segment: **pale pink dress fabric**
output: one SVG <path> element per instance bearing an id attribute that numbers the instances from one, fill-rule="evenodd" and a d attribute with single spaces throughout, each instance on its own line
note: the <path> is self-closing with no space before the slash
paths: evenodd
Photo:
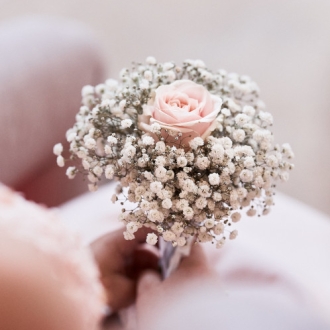
<path id="1" fill-rule="evenodd" d="M 95 329 L 100 320 L 103 315 L 105 294 L 102 286 L 99 280 L 99 272 L 92 255 L 89 249 L 83 246 L 80 236 L 66 228 L 53 211 L 41 207 L 31 202 L 27 202 L 24 198 L 6 187 L 0 184 L 0 238 L 10 238 L 13 244 L 22 242 L 34 248 L 35 254 L 41 254 L 48 261 L 51 268 L 51 275 L 57 283 L 57 288 L 63 292 L 63 296 L 75 305 L 83 322 L 83 330 Z M 0 253 L 5 253 L 5 251 L 0 251 Z"/>

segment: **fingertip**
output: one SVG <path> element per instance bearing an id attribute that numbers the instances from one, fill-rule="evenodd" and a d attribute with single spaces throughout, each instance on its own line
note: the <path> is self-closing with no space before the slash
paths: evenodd
<path id="1" fill-rule="evenodd" d="M 154 271 L 148 270 L 141 275 L 138 281 L 137 289 L 137 293 L 140 294 L 144 293 L 151 290 L 152 289 L 160 284 L 162 280 L 161 279 L 160 274 L 159 274 Z"/>

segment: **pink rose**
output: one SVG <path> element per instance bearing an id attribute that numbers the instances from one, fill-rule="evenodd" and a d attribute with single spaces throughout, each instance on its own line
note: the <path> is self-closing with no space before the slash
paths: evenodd
<path id="1" fill-rule="evenodd" d="M 204 139 L 216 128 L 216 119 L 220 110 L 222 102 L 221 98 L 211 94 L 206 88 L 189 80 L 177 80 L 171 84 L 158 87 L 155 91 L 155 95 L 144 108 L 143 115 L 139 116 L 139 128 L 153 136 L 151 129 L 152 123 L 158 123 L 162 129 L 162 135 L 166 140 L 167 144 L 183 145 L 187 146 L 189 141 L 196 137 L 200 137 Z M 178 141 L 173 137 L 168 135 L 165 131 L 165 129 L 183 134 Z"/>

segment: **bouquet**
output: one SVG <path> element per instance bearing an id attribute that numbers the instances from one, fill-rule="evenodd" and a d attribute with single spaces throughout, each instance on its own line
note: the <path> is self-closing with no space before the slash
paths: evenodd
<path id="1" fill-rule="evenodd" d="M 132 70 L 124 69 L 120 72 L 120 81 L 109 79 L 102 85 L 82 87 L 82 104 L 73 127 L 67 131 L 66 137 L 70 145 L 71 160 L 80 159 L 81 165 L 67 167 L 67 176 L 71 179 L 80 172 L 90 180 L 88 186 L 91 191 L 96 191 L 101 178 L 118 180 L 116 192 L 111 198 L 113 203 L 121 203 L 123 207 L 120 219 L 125 225 L 124 237 L 128 240 L 134 239 L 134 233 L 144 226 L 152 228 L 154 232 L 147 235 L 146 242 L 154 246 L 160 238 L 174 247 L 187 247 L 193 238 L 198 242 L 210 242 L 218 248 L 222 247 L 228 239 L 236 239 L 237 231 L 232 225 L 240 220 L 243 211 L 249 216 L 267 215 L 272 205 L 276 180 L 287 181 L 293 165 L 291 161 L 293 154 L 289 144 L 275 145 L 273 133 L 269 129 L 274 121 L 272 115 L 265 111 L 265 104 L 259 99 L 259 87 L 248 77 L 220 70 L 216 72 L 209 70 L 201 60 L 186 60 L 181 67 L 172 62 L 158 63 L 154 57 L 148 57 L 145 63 L 133 63 Z M 66 160 L 62 157 L 63 145 L 57 144 L 54 148 L 58 166 L 64 166 Z"/>

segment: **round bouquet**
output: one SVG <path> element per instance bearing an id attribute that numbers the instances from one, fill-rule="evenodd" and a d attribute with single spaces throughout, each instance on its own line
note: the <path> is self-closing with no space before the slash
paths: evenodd
<path id="1" fill-rule="evenodd" d="M 273 204 L 274 184 L 276 180 L 286 181 L 293 166 L 290 161 L 294 155 L 288 144 L 274 144 L 274 137 L 269 128 L 273 122 L 273 116 L 265 110 L 264 104 L 259 98 L 259 87 L 247 76 L 226 73 L 223 69 L 212 73 L 201 60 L 186 60 L 181 67 L 172 62 L 159 63 L 152 57 L 148 57 L 145 63 L 135 63 L 131 70 L 123 69 L 120 74 L 120 81 L 110 79 L 96 87 L 86 86 L 82 89 L 82 106 L 76 117 L 76 123 L 67 133 L 67 139 L 70 144 L 71 159 L 81 159 L 81 165 L 68 167 L 67 174 L 71 180 L 79 171 L 88 178 L 90 191 L 96 191 L 102 177 L 119 182 L 111 201 L 121 203 L 123 207 L 120 219 L 126 225 L 125 240 L 134 239 L 134 233 L 143 226 L 153 228 L 153 233 L 148 234 L 146 242 L 153 245 L 157 243 L 159 237 L 175 246 L 184 247 L 192 236 L 199 242 L 213 242 L 218 249 L 229 239 L 234 239 L 238 232 L 232 228 L 234 223 L 240 220 L 242 211 L 251 216 L 267 214 Z M 61 154 L 63 149 L 60 143 L 53 148 L 59 166 L 64 166 L 65 161 Z"/>

